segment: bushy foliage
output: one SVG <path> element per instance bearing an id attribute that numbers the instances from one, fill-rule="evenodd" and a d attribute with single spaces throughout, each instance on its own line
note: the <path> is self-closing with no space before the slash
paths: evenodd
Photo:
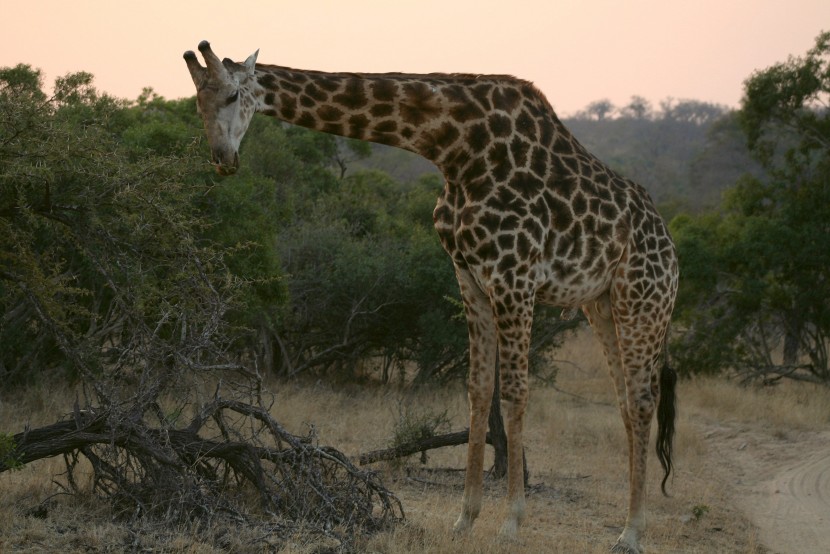
<path id="1" fill-rule="evenodd" d="M 289 281 L 289 306 L 281 326 L 274 330 L 278 352 L 275 357 L 283 373 L 295 374 L 312 369 L 331 369 L 347 376 L 359 367 L 361 361 L 373 359 L 384 379 L 391 378 L 393 370 L 410 361 L 416 362 L 421 379 L 457 369 L 466 352 L 466 324 L 454 317 L 457 309 L 446 297 L 458 297 L 458 291 L 451 264 L 431 228 L 431 209 L 427 220 L 422 209 L 422 192 L 436 197 L 438 182 L 430 177 L 405 189 L 381 172 L 358 172 L 343 180 L 334 192 L 317 202 L 308 218 L 295 221 L 278 234 L 278 247 Z"/>
<path id="2" fill-rule="evenodd" d="M 224 276 L 223 252 L 204 240 L 205 222 L 196 207 L 205 187 L 195 177 L 193 142 L 174 128 L 161 139 L 141 117 L 141 110 L 96 92 L 90 75 L 81 72 L 57 80 L 52 98 L 43 93 L 39 72 L 23 65 L 0 71 L 0 302 L 2 306 L 0 371 L 5 385 L 25 381 L 53 368 L 91 377 L 106 374 L 111 378 L 144 367 L 165 368 L 192 361 L 191 356 L 218 338 L 223 315 L 234 292 Z"/>
<path id="3" fill-rule="evenodd" d="M 830 121 L 826 105 L 830 88 L 830 34 L 824 32 L 804 58 L 794 58 L 749 77 L 739 119 L 752 152 L 764 171 L 763 177 L 747 175 L 728 191 L 721 210 L 697 217 L 677 217 L 671 225 L 680 253 L 683 283 L 679 300 L 679 317 L 688 332 L 675 346 L 681 365 L 687 372 L 717 372 L 729 367 L 751 377 L 788 377 L 825 382 L 830 381 L 827 346 L 830 335 L 830 284 L 826 273 L 830 263 L 830 229 L 827 218 L 827 207 L 830 202 Z"/>
<path id="4" fill-rule="evenodd" d="M 405 372 L 419 382 L 464 376 L 467 367 L 468 337 L 452 265 L 432 228 L 432 211 L 444 180 L 430 170 L 416 178 L 397 179 L 360 161 L 372 152 L 365 144 L 289 126 L 267 117 L 254 118 L 242 147 L 242 171 L 222 179 L 213 173 L 193 99 L 167 101 L 148 88 L 133 103 L 98 94 L 88 73 L 72 74 L 57 80 L 53 97 L 47 97 L 38 72 L 26 66 L 3 69 L 0 75 L 0 299 L 2 305 L 0 371 L 5 387 L 39 377 L 44 371 L 61 370 L 67 375 L 114 376 L 144 367 L 253 365 L 263 371 L 287 376 L 315 372 L 349 379 L 372 370 L 385 381 Z M 543 348 L 553 343 L 560 328 L 556 312 L 538 310 L 533 369 Z M 227 361 L 207 360 L 205 348 Z"/>
<path id="5" fill-rule="evenodd" d="M 46 456 L 64 455 L 64 490 L 80 491 L 74 472 L 83 466 L 92 493 L 110 502 L 114 519 L 154 519 L 166 525 L 232 519 L 236 525 L 253 525 L 277 515 L 281 532 L 298 526 L 327 535 L 341 525 L 346 546 L 359 531 L 372 531 L 403 516 L 400 504 L 370 473 L 359 471 L 338 451 L 284 431 L 268 412 L 267 399 L 251 363 L 258 330 L 281 324 L 287 300 L 274 238 L 294 212 L 281 211 L 280 194 L 295 206 L 302 202 L 264 177 L 250 174 L 219 185 L 207 163 L 192 100 L 167 102 L 148 91 L 132 104 L 97 94 L 89 74 L 79 73 L 58 80 L 52 98 L 44 94 L 39 73 L 26 66 L 0 70 L 0 343 L 0 386 L 6 389 L 22 382 L 50 379 L 64 384 L 78 379 L 84 383 L 71 414 L 55 424 L 10 435 L 0 432 L 0 472 Z M 323 167 L 300 161 L 283 169 L 302 177 Z M 205 380 L 216 386 L 213 401 L 204 402 Z M 287 160 L 298 153 L 288 149 Z"/>

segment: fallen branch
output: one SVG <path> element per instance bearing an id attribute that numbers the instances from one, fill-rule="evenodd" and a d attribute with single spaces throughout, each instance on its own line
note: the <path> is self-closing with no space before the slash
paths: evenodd
<path id="1" fill-rule="evenodd" d="M 803 365 L 771 365 L 747 368 L 739 373 L 741 376 L 741 381 L 745 384 L 749 382 L 759 380 L 765 385 L 773 385 L 785 378 L 795 381 L 827 385 L 829 380 L 821 378 L 815 368 L 810 364 Z"/>
<path id="2" fill-rule="evenodd" d="M 469 430 L 455 432 L 441 435 L 436 435 L 408 442 L 391 448 L 364 453 L 359 455 L 359 464 L 364 465 L 380 461 L 389 460 L 402 457 L 429 450 L 451 446 L 456 446 L 469 443 Z M 491 434 L 487 432 L 486 443 L 492 445 Z"/>
<path id="3" fill-rule="evenodd" d="M 411 441 L 391 448 L 368 452 L 359 455 L 359 464 L 364 465 L 380 461 L 395 459 L 434 449 L 465 444 L 469 443 L 469 429 L 461 431 L 427 437 Z M 523 478 L 527 487 L 529 479 L 529 472 L 527 466 L 527 458 L 523 454 Z M 489 431 L 485 439 L 486 444 L 494 445 Z M 496 478 L 505 476 L 496 472 Z"/>
<path id="4" fill-rule="evenodd" d="M 161 410 L 149 410 L 160 420 L 157 426 L 149 425 L 142 414 L 129 418 L 113 409 L 77 409 L 65 419 L 36 429 L 27 429 L 12 436 L 12 448 L 0 453 L 0 473 L 40 459 L 63 455 L 65 461 L 68 489 L 77 490 L 74 474 L 81 458 L 85 458 L 93 468 L 93 491 L 112 501 L 117 514 L 154 514 L 162 517 L 188 519 L 222 513 L 245 519 L 278 515 L 280 519 L 328 534 L 331 529 L 340 528 L 349 533 L 377 530 L 404 518 L 401 502 L 381 484 L 376 473 L 358 469 L 341 453 L 334 448 L 317 445 L 314 436 L 297 436 L 287 432 L 264 408 L 239 401 L 217 398 L 204 406 L 185 426 L 175 426 L 162 418 Z M 259 496 L 262 510 L 253 513 L 245 500 L 246 492 Z"/>

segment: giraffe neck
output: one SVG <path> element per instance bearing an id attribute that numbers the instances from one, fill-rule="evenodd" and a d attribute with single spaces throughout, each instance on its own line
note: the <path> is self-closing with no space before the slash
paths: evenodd
<path id="1" fill-rule="evenodd" d="M 262 91 L 257 91 L 258 111 L 293 124 L 342 136 L 400 147 L 422 155 L 442 168 L 476 156 L 475 148 L 482 148 L 494 138 L 506 140 L 522 126 L 534 128 L 531 134 L 553 133 L 550 124 L 558 121 L 546 100 L 530 83 L 507 76 L 492 76 L 432 74 L 425 75 L 328 73 L 257 64 L 255 78 Z M 548 120 L 548 126 L 538 123 L 539 118 Z"/>

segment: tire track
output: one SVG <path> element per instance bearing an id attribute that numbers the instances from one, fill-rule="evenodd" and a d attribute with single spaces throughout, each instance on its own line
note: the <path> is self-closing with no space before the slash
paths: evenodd
<path id="1" fill-rule="evenodd" d="M 782 469 L 774 478 L 759 486 L 760 501 L 754 514 L 763 542 L 778 553 L 825 553 L 830 551 L 830 446 L 807 455 L 805 459 Z"/>
<path id="2" fill-rule="evenodd" d="M 778 554 L 830 554 L 830 432 L 798 432 L 774 434 L 758 425 L 719 422 L 703 426 L 704 438 L 719 461 L 718 472 L 733 483 L 737 502 L 757 529 L 759 541 L 767 548 Z"/>

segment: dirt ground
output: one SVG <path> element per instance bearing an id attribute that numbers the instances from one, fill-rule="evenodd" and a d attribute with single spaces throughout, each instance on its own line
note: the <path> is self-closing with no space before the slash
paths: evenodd
<path id="1" fill-rule="evenodd" d="M 649 468 L 648 527 L 643 543 L 647 552 L 668 553 L 827 554 L 830 550 L 830 392 L 827 388 L 785 384 L 766 389 L 742 388 L 722 380 L 680 381 L 674 476 L 670 481 L 668 499 L 659 493 L 661 470 L 652 455 Z M 535 383 L 528 408 L 525 441 L 530 477 L 527 517 L 518 542 L 505 545 L 496 538 L 504 508 L 505 482 L 486 480 L 482 514 L 469 537 L 454 540 L 450 530 L 460 505 L 466 449 L 462 446 L 431 451 L 425 465 L 414 455 L 399 465 L 373 464 L 403 503 L 408 521 L 389 532 L 370 537 L 360 544 L 361 551 L 376 553 L 522 553 L 555 552 L 583 554 L 608 552 L 624 522 L 627 493 L 627 468 L 624 433 L 601 357 L 590 335 L 572 337 L 550 362 L 561 365 L 555 387 Z M 323 545 L 296 540 L 275 548 L 261 538 L 234 537 L 236 548 L 187 529 L 162 529 L 154 537 L 116 523 L 102 505 L 60 494 L 53 481 L 62 468 L 58 460 L 43 460 L 19 471 L 0 474 L 0 552 L 245 552 L 316 553 L 337 551 Z M 462 384 L 427 390 L 351 385 L 343 387 L 319 381 L 315 383 L 275 383 L 275 418 L 295 433 L 303 433 L 314 424 L 321 444 L 329 444 L 352 456 L 387 446 L 396 421 L 409 407 L 446 414 L 452 430 L 466 427 L 467 407 Z M 37 391 L 0 400 L 0 432 L 14 432 L 30 421 L 35 425 L 50 421 L 68 405 L 65 392 Z M 48 517 L 33 516 L 31 508 L 50 496 L 55 496 Z"/>
<path id="2" fill-rule="evenodd" d="M 744 518 L 748 522 L 750 536 L 729 547 L 724 544 L 709 551 L 748 551 L 801 554 L 830 552 L 830 392 L 825 388 L 789 383 L 768 390 L 739 387 L 730 383 L 704 380 L 700 382 L 681 381 L 678 387 L 679 413 L 676 461 L 680 471 L 673 483 L 678 484 L 685 475 L 702 488 L 707 481 L 721 493 L 716 498 L 739 511 L 728 524 L 736 527 Z M 567 340 L 565 346 L 556 356 L 561 359 L 578 360 L 582 369 L 564 368 L 557 381 L 562 387 L 580 392 L 602 389 L 603 362 L 587 330 L 583 329 Z M 691 520 L 687 513 L 680 517 L 682 523 L 702 522 L 713 515 L 715 505 L 693 505 Z M 705 545 L 700 551 L 688 540 L 685 547 L 681 543 L 671 546 L 678 552 L 707 551 Z M 673 492 L 674 501 L 682 501 L 684 490 Z M 718 529 L 718 523 L 712 522 L 709 528 Z"/>
<path id="3" fill-rule="evenodd" d="M 758 529 L 760 541 L 773 552 L 788 553 L 830 553 L 830 431 L 796 431 L 773 433 L 759 425 L 718 423 L 704 425 L 704 438 L 713 454 L 723 460 L 720 474 L 733 483 L 739 505 Z"/>
<path id="4" fill-rule="evenodd" d="M 830 552 L 830 431 L 795 429 L 765 423 L 690 414 L 680 422 L 676 475 L 670 485 L 671 498 L 662 497 L 658 492 L 659 470 L 650 467 L 649 526 L 644 542 L 647 552 L 697 553 L 820 554 Z M 482 515 L 471 537 L 459 543 L 449 533 L 463 491 L 463 473 L 435 467 L 463 467 L 463 451 L 452 459 L 445 453 L 432 455 L 427 467 L 412 463 L 389 485 L 403 500 L 411 527 L 372 547 L 374 552 L 585 552 L 605 552 L 621 530 L 625 504 L 625 470 L 610 462 L 602 465 L 579 458 L 586 455 L 585 446 L 571 453 L 563 452 L 572 439 L 566 435 L 586 435 L 586 442 L 597 440 L 588 428 L 558 429 L 565 438 L 559 452 L 548 454 L 547 448 L 538 446 L 539 436 L 529 438 L 528 453 L 532 471 L 528 497 L 528 516 L 519 541 L 506 549 L 498 544 L 497 531 L 504 505 L 505 483 L 487 481 Z M 575 400 L 570 404 L 560 396 L 559 401 L 574 420 L 589 420 L 588 411 L 614 411 Z M 607 431 L 610 450 L 616 450 L 615 424 Z M 613 422 L 612 412 L 601 423 Z M 568 417 L 558 413 L 549 417 Z"/>
<path id="5" fill-rule="evenodd" d="M 670 499 L 658 493 L 660 473 L 653 458 L 649 469 L 648 528 L 644 543 L 647 552 L 827 554 L 830 550 L 830 390 L 790 383 L 768 388 L 741 387 L 724 381 L 704 380 L 679 383 L 679 415 L 676 443 L 676 473 L 670 484 Z M 532 394 L 526 429 L 526 449 L 532 473 L 528 501 L 528 518 L 520 542 L 507 550 L 492 547 L 503 507 L 504 483 L 489 483 L 480 524 L 473 530 L 486 538 L 466 544 L 453 544 L 455 550 L 422 541 L 423 552 L 606 552 L 624 523 L 627 470 L 622 464 L 623 435 L 603 361 L 585 332 L 571 339 L 555 357 L 564 361 L 554 389 L 536 389 Z M 460 503 L 463 474 L 440 476 L 411 468 L 407 478 L 394 484 L 416 523 L 439 534 L 450 527 Z M 452 459 L 441 453 L 431 466 L 463 467 L 463 449 Z M 390 544 L 378 551 L 397 551 Z M 452 542 L 450 534 L 443 534 L 444 541 Z M 419 551 L 414 546 L 403 551 Z"/>

